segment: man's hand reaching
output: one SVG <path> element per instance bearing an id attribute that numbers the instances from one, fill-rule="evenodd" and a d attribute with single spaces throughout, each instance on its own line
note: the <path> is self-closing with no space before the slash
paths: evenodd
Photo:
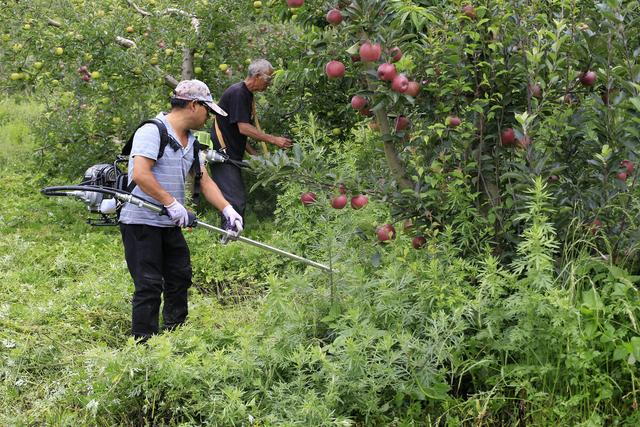
<path id="1" fill-rule="evenodd" d="M 280 148 L 285 149 L 289 148 L 291 147 L 293 143 L 291 139 L 290 139 L 286 137 L 280 136 L 278 137 L 274 137 L 273 143 Z"/>

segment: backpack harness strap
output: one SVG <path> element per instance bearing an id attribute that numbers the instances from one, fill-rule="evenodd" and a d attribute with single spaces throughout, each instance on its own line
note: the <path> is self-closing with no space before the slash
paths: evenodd
<path id="1" fill-rule="evenodd" d="M 199 204 L 200 199 L 201 187 L 201 179 L 203 175 L 201 168 L 200 161 L 199 157 L 201 148 L 197 137 L 196 136 L 193 145 L 194 153 L 194 157 L 191 169 L 193 171 L 194 175 L 193 197 L 193 201 L 196 205 Z"/>
<path id="2" fill-rule="evenodd" d="M 161 120 L 154 118 L 142 122 L 132 134 L 120 153 L 125 156 L 129 156 L 131 152 L 134 136 L 138 129 L 147 124 L 154 124 L 158 129 L 160 136 L 160 144 L 158 154 L 156 161 L 160 159 L 164 154 L 166 146 L 169 145 L 174 151 L 174 152 L 182 148 L 181 144 L 169 134 L 165 125 Z M 200 183 L 202 172 L 200 166 L 199 157 L 200 145 L 196 137 L 194 144 L 194 159 L 191 168 L 194 172 L 195 177 L 194 184 L 194 190 L 193 199 L 196 204 L 199 202 L 199 197 L 201 188 Z M 132 192 L 137 185 L 133 179 L 126 189 L 127 192 Z"/>

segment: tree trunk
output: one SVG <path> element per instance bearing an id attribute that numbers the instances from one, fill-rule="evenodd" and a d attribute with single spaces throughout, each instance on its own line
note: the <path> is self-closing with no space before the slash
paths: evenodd
<path id="1" fill-rule="evenodd" d="M 406 175 L 406 171 L 404 165 L 399 157 L 393 142 L 391 139 L 392 135 L 388 118 L 386 108 L 381 108 L 375 112 L 377 122 L 378 122 L 383 140 L 383 147 L 388 166 L 399 187 L 402 189 L 410 189 L 413 187 L 410 179 Z"/>

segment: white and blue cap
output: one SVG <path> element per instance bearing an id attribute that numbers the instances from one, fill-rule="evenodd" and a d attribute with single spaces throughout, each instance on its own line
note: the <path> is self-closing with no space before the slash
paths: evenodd
<path id="1" fill-rule="evenodd" d="M 227 116 L 227 113 L 223 110 L 214 102 L 209 89 L 205 83 L 199 80 L 194 79 L 192 80 L 185 80 L 180 82 L 176 87 L 174 91 L 174 98 L 191 101 L 192 100 L 203 101 L 210 110 L 222 116 Z"/>

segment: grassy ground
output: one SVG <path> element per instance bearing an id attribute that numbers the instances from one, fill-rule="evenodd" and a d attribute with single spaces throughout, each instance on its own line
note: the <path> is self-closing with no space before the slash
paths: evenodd
<path id="1" fill-rule="evenodd" d="M 35 140 L 30 131 L 31 123 L 39 118 L 40 106 L 30 102 L 2 102 L 0 106 L 0 192 L 2 199 L 0 206 L 0 425 L 27 424 L 45 419 L 67 412 L 56 410 L 56 396 L 63 395 L 70 379 L 65 373 L 76 373 L 86 361 L 86 355 L 100 350 L 116 354 L 142 351 L 129 339 L 130 317 L 130 298 L 133 287 L 123 258 L 119 233 L 116 227 L 94 228 L 83 223 L 86 212 L 81 203 L 63 198 L 47 198 L 38 193 L 44 179 L 38 172 L 39 157 L 37 149 L 44 144 Z M 222 309 L 215 295 L 208 297 L 192 291 L 191 306 L 191 320 L 195 329 L 223 324 L 231 326 L 246 322 L 253 311 L 238 306 Z M 206 237 L 188 237 L 202 250 L 212 245 Z M 152 345 L 143 351 L 154 352 Z"/>
<path id="2" fill-rule="evenodd" d="M 408 250 L 411 236 L 400 234 L 395 243 L 384 247 L 356 238 L 334 239 L 340 273 L 332 281 L 314 269 L 305 270 L 264 251 L 241 244 L 218 245 L 216 236 L 202 230 L 186 234 L 192 251 L 195 286 L 191 289 L 189 322 L 178 330 L 154 337 L 145 345 L 136 345 L 129 337 L 131 282 L 123 258 L 119 234 L 116 228 L 92 228 L 84 223 L 85 207 L 71 199 L 43 197 L 38 190 L 48 181 L 39 171 L 38 142 L 30 134 L 31 123 L 39 118 L 39 106 L 28 102 L 0 102 L 0 411 L 0 425 L 50 425 L 311 426 L 388 425 L 400 426 L 447 425 L 639 425 L 637 363 L 640 358 L 638 277 L 585 252 L 555 272 L 550 263 L 551 251 L 539 245 L 539 236 L 554 236 L 551 225 L 533 220 L 526 247 L 520 257 L 524 273 L 500 265 L 492 255 L 476 261 L 461 258 L 444 236 L 421 251 Z M 249 221 L 249 236 L 303 254 L 304 247 L 359 224 L 373 224 L 375 201 L 355 219 L 346 213 L 324 222 L 297 202 L 298 189 L 291 188 L 277 225 Z M 379 268 L 369 261 L 377 253 Z"/>

